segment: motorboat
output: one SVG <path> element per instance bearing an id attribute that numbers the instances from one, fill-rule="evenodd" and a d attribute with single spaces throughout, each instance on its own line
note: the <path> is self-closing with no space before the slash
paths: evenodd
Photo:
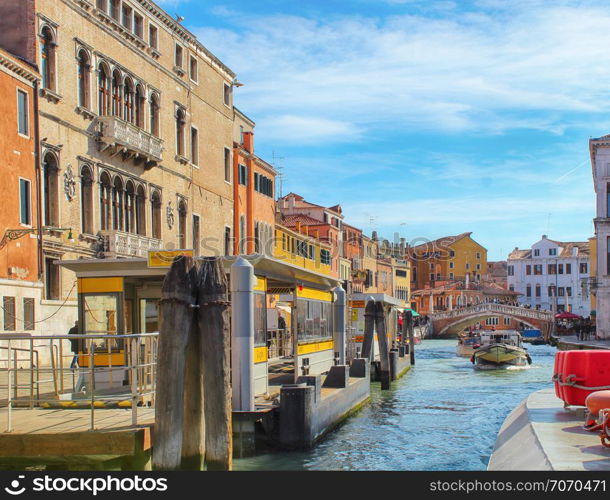
<path id="1" fill-rule="evenodd" d="M 475 350 L 471 358 L 473 364 L 475 369 L 483 370 L 488 369 L 502 369 L 514 367 L 526 367 L 530 365 L 532 361 L 527 351 L 522 345 L 522 338 L 519 332 L 512 330 L 506 330 L 504 331 L 486 331 L 481 333 L 481 343 L 479 348 Z"/>
<path id="2" fill-rule="evenodd" d="M 479 334 L 475 332 L 470 332 L 468 333 L 463 333 L 458 336 L 458 343 L 456 348 L 456 352 L 458 356 L 471 357 L 474 353 L 477 348 L 480 347 L 481 342 L 481 338 Z"/>

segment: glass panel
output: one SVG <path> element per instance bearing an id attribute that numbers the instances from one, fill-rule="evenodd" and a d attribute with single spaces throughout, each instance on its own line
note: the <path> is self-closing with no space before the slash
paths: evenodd
<path id="1" fill-rule="evenodd" d="M 254 319 L 255 335 L 254 340 L 255 346 L 266 346 L 266 299 L 264 293 L 254 293 Z"/>
<path id="2" fill-rule="evenodd" d="M 318 341 L 323 341 L 332 338 L 332 303 L 312 300 L 297 299 L 297 327 L 299 343 L 306 343 Z"/>
<path id="3" fill-rule="evenodd" d="M 159 331 L 159 299 L 140 299 L 140 326 L 142 330 L 142 333 L 153 333 Z"/>
<path id="4" fill-rule="evenodd" d="M 83 296 L 84 319 L 83 334 L 88 335 L 116 335 L 118 332 L 118 326 L 117 322 L 119 317 L 118 310 L 118 294 L 113 293 L 111 294 L 89 295 Z M 110 340 L 110 345 L 107 344 L 107 339 L 98 338 L 92 340 L 92 345 L 94 345 L 96 350 L 107 351 L 109 346 L 111 350 L 117 350 L 122 348 L 120 341 L 114 340 Z"/>

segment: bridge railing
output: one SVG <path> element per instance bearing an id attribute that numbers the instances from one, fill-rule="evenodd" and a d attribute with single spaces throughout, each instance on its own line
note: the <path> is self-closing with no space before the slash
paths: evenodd
<path id="1" fill-rule="evenodd" d="M 453 318 L 474 314 L 481 312 L 489 312 L 517 316 L 545 321 L 553 321 L 553 314 L 549 312 L 502 304 L 490 303 L 482 303 L 475 305 L 456 308 L 450 311 L 446 311 L 431 313 L 428 315 L 433 321 L 437 320 Z"/>

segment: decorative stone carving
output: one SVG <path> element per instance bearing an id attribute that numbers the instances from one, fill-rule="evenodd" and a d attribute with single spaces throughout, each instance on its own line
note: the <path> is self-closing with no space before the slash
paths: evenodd
<path id="1" fill-rule="evenodd" d="M 171 201 L 167 203 L 166 213 L 167 223 L 170 230 L 173 226 L 175 221 L 174 210 L 172 206 L 171 205 Z"/>
<path id="2" fill-rule="evenodd" d="M 71 165 L 68 165 L 64 173 L 64 190 L 66 197 L 68 201 L 72 201 L 75 196 L 76 192 L 76 183 L 74 177 L 73 171 Z"/>

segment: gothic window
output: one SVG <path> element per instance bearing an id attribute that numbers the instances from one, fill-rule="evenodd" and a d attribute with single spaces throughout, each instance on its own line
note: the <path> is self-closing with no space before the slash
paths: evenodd
<path id="1" fill-rule="evenodd" d="M 151 124 L 150 129 L 150 133 L 158 137 L 160 132 L 159 131 L 159 114 L 160 108 L 159 95 L 156 93 L 152 93 L 150 101 L 150 118 Z"/>
<path id="2" fill-rule="evenodd" d="M 126 121 L 133 123 L 135 123 L 135 117 L 134 112 L 135 102 L 134 104 L 135 96 L 135 91 L 133 82 L 130 78 L 126 78 L 124 82 L 124 109 L 123 116 Z"/>
<path id="3" fill-rule="evenodd" d="M 124 198 L 124 206 L 125 212 L 124 221 L 125 231 L 133 233 L 135 232 L 135 189 L 132 181 L 131 180 L 126 183 Z"/>
<path id="4" fill-rule="evenodd" d="M 144 90 L 142 86 L 138 84 L 136 87 L 135 96 L 135 123 L 139 128 L 144 128 L 144 117 L 145 99 L 146 101 Z"/>
<path id="5" fill-rule="evenodd" d="M 116 230 L 122 231 L 124 226 L 123 205 L 124 192 L 123 191 L 123 183 L 120 177 L 116 176 L 113 184 L 112 195 L 112 205 L 113 229 Z"/>
<path id="6" fill-rule="evenodd" d="M 54 91 L 55 87 L 56 50 L 56 41 L 53 32 L 48 26 L 44 26 L 41 31 L 41 65 L 42 87 Z"/>
<path id="7" fill-rule="evenodd" d="M 98 113 L 101 115 L 110 115 L 110 96 L 109 89 L 110 85 L 109 80 L 109 74 L 108 67 L 103 63 L 99 65 L 98 73 L 99 71 L 98 80 Z"/>
<path id="8" fill-rule="evenodd" d="M 78 54 L 78 99 L 79 105 L 85 108 L 90 108 L 90 98 L 89 91 L 90 85 L 90 61 L 89 56 L 86 51 L 81 49 Z"/>
<path id="9" fill-rule="evenodd" d="M 52 153 L 48 153 L 44 155 L 43 164 L 43 193 L 44 223 L 45 226 L 58 226 L 58 166 L 57 157 Z"/>
<path id="10" fill-rule="evenodd" d="M 152 225 L 152 237 L 157 239 L 161 239 L 161 200 L 160 193 L 156 190 L 154 190 L 151 195 Z"/>
<path id="11" fill-rule="evenodd" d="M 186 111 L 182 108 L 178 108 L 176 112 L 176 141 L 177 155 L 181 156 L 185 156 L 185 145 L 184 147 L 185 139 Z"/>
<path id="12" fill-rule="evenodd" d="M 93 234 L 93 177 L 91 169 L 89 166 L 83 166 L 81 170 L 81 201 L 82 233 Z"/>
<path id="13" fill-rule="evenodd" d="M 100 226 L 102 230 L 109 230 L 111 226 L 111 192 L 112 190 L 110 176 L 105 172 L 103 172 L 100 177 Z"/>
<path id="14" fill-rule="evenodd" d="M 178 216 L 179 220 L 178 229 L 178 242 L 179 248 L 183 249 L 187 247 L 187 237 L 186 233 L 187 219 L 187 208 L 185 200 L 180 200 L 178 207 Z"/>
<path id="15" fill-rule="evenodd" d="M 146 225 L 145 202 L 145 195 L 144 188 L 140 184 L 136 191 L 136 204 L 135 208 L 136 216 L 136 233 L 140 235 L 146 235 Z"/>
<path id="16" fill-rule="evenodd" d="M 112 76 L 112 114 L 115 116 L 121 117 L 122 107 L 121 82 L 122 81 L 119 72 L 115 70 Z"/>

